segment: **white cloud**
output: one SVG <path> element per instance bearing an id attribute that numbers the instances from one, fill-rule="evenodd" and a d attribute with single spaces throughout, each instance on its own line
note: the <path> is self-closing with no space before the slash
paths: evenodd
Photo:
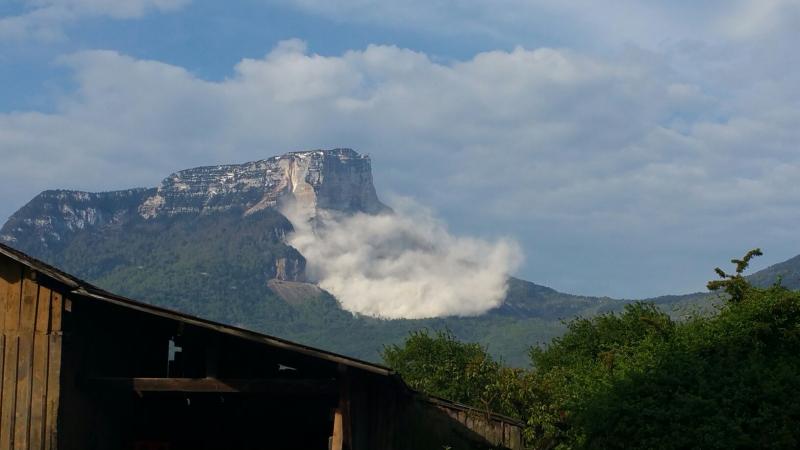
<path id="1" fill-rule="evenodd" d="M 795 0 L 748 0 L 735 2 L 730 12 L 719 19 L 720 30 L 738 38 L 748 38 L 772 32 L 779 28 L 790 27 L 796 28 L 800 14 L 800 4 Z"/>
<path id="2" fill-rule="evenodd" d="M 613 264 L 582 268 L 616 280 L 631 279 L 630 271 L 642 270 L 636 260 L 663 251 L 678 255 L 703 247 L 708 258 L 687 269 L 697 274 L 754 243 L 785 249 L 800 248 L 800 240 L 789 231 L 800 218 L 800 192 L 794 179 L 800 171 L 799 85 L 797 56 L 773 45 L 778 36 L 719 44 L 683 43 L 658 51 L 632 48 L 615 57 L 599 57 L 576 51 L 545 48 L 484 52 L 462 61 L 440 62 L 423 53 L 390 46 L 373 46 L 332 56 L 315 55 L 300 41 L 286 41 L 263 58 L 242 60 L 227 79 L 210 83 L 177 66 L 106 52 L 82 52 L 63 59 L 75 73 L 77 89 L 61 101 L 56 112 L 0 114 L 0 148 L 7 163 L 0 167 L 2 204 L 21 206 L 17 186 L 28 186 L 29 192 L 50 187 L 111 188 L 154 184 L 171 171 L 196 165 L 251 160 L 302 148 L 349 146 L 373 155 L 378 189 L 418 197 L 442 213 L 457 231 L 489 229 L 488 234 L 527 233 L 527 254 L 543 255 L 536 243 L 601 252 L 631 252 L 624 270 Z M 530 270 L 558 287 L 590 291 L 570 278 L 590 278 L 571 269 L 558 270 L 544 259 L 534 258 Z M 654 287 L 646 280 L 638 282 L 642 293 Z M 626 295 L 621 288 L 612 286 L 605 292 Z"/>
<path id="3" fill-rule="evenodd" d="M 108 17 L 116 19 L 127 19 L 138 18 L 150 12 L 164 12 L 178 10 L 187 4 L 192 0 L 34 0 L 22 0 L 26 10 L 19 15 L 0 17 L 0 42 L 6 40 L 34 39 L 47 41 L 63 38 L 63 27 L 82 18 L 91 17 Z"/>
<path id="4" fill-rule="evenodd" d="M 800 4 L 795 0 L 708 0 L 701 2 L 679 1 L 603 0 L 494 0 L 490 2 L 482 0 L 263 0 L 266 4 L 287 6 L 303 12 L 345 23 L 377 25 L 436 35 L 453 36 L 473 35 L 491 39 L 503 44 L 552 45 L 586 48 L 608 51 L 625 42 L 648 48 L 659 48 L 685 40 L 715 42 L 733 38 L 750 38 L 757 35 L 774 32 L 775 28 L 795 28 L 800 14 Z"/>
<path id="5" fill-rule="evenodd" d="M 641 46 L 656 47 L 667 41 L 715 38 L 725 31 L 735 19 L 729 18 L 730 12 L 748 9 L 767 9 L 759 3 L 790 3 L 794 0 L 708 0 L 702 3 L 694 2 L 619 0 L 610 1 L 584 0 L 563 1 L 555 0 L 495 0 L 490 2 L 482 0 L 263 0 L 268 4 L 278 4 L 340 22 L 378 25 L 441 35 L 476 35 L 495 39 L 501 42 L 534 44 L 567 42 L 585 47 L 597 47 L 598 43 L 617 45 L 624 42 L 633 42 Z"/>
<path id="6" fill-rule="evenodd" d="M 287 238 L 306 258 L 308 275 L 336 297 L 345 310 L 364 315 L 388 319 L 479 315 L 501 304 L 505 296 L 508 275 L 517 269 L 521 261 L 521 251 L 515 242 L 504 239 L 494 242 L 452 235 L 443 223 L 426 210 L 408 200 L 399 200 L 393 204 L 395 212 L 378 215 L 328 216 L 318 221 L 314 228 L 299 214 L 292 213 L 291 208 L 283 209 L 295 227 L 295 232 Z"/>

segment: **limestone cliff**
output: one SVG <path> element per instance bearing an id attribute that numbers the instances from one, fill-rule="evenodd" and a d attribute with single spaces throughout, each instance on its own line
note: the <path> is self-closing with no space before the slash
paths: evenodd
<path id="1" fill-rule="evenodd" d="M 308 220 L 320 214 L 380 213 L 389 209 L 378 200 L 373 184 L 369 157 L 348 149 L 334 149 L 293 152 L 243 164 L 200 167 L 179 171 L 165 178 L 158 187 L 99 193 L 59 190 L 43 192 L 14 214 L 0 230 L 0 241 L 40 258 L 55 262 L 66 246 L 78 237 L 90 243 L 95 239 L 86 233 L 104 234 L 108 227 L 136 232 L 137 228 L 155 229 L 152 225 L 159 223 L 169 226 L 179 218 L 183 224 L 187 218 L 208 216 L 223 213 L 259 220 L 256 213 L 267 209 L 290 205 Z M 269 262 L 264 272 L 280 280 L 301 281 L 305 279 L 305 259 L 295 251 L 287 251 L 286 255 Z M 271 223 L 263 230 L 264 236 L 281 243 L 293 229 L 287 220 L 276 225 Z"/>
<path id="2" fill-rule="evenodd" d="M 388 210 L 378 199 L 373 184 L 369 157 L 348 149 L 334 149 L 294 152 L 243 164 L 200 167 L 179 171 L 165 178 L 157 188 L 139 189 L 99 193 L 59 190 L 43 192 L 14 214 L 0 230 L 0 242 L 23 247 L 30 251 L 32 246 L 46 248 L 58 245 L 77 232 L 126 222 L 137 216 L 146 220 L 185 214 L 202 214 L 241 209 L 245 216 L 266 208 L 276 207 L 291 201 L 309 217 L 314 217 L 319 211 L 360 212 L 373 214 Z"/>
<path id="3" fill-rule="evenodd" d="M 236 165 L 224 165 L 194 168 L 175 173 L 163 180 L 154 195 L 147 198 L 138 209 L 140 215 L 145 218 L 188 213 L 207 213 L 235 208 L 243 208 L 246 214 L 294 200 L 297 206 L 307 211 L 309 216 L 314 216 L 318 210 L 331 210 L 351 213 L 356 212 L 377 213 L 388 209 L 378 200 L 373 184 L 369 157 L 348 149 L 336 149 L 324 151 L 320 150 L 289 153 L 267 159 Z"/>
<path id="4" fill-rule="evenodd" d="M 123 224 L 138 214 L 137 210 L 146 197 L 154 193 L 156 189 L 131 189 L 120 191 L 96 193 L 62 190 L 50 190 L 42 192 L 14 214 L 0 230 L 0 242 L 17 247 L 34 255 L 40 254 L 44 249 L 55 248 L 65 244 L 76 233 L 103 227 Z"/>

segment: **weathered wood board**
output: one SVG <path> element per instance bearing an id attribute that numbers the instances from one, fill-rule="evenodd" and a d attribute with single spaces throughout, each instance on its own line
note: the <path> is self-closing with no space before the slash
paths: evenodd
<path id="1" fill-rule="evenodd" d="M 36 272 L 12 260 L 3 258 L 0 261 L 0 450 L 23 449 L 38 450 L 42 449 L 55 450 L 55 442 L 51 437 L 55 435 L 58 411 L 60 351 L 60 321 L 62 302 L 61 294 L 52 292 L 50 288 L 41 285 Z"/>

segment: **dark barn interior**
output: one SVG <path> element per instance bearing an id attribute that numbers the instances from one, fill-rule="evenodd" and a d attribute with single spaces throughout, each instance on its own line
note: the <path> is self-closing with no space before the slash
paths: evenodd
<path id="1" fill-rule="evenodd" d="M 11 449 L 255 450 L 432 449 L 521 449 L 521 425 L 512 419 L 443 400 L 427 397 L 410 389 L 388 368 L 269 336 L 200 319 L 120 297 L 101 290 L 9 248 L 0 245 L 0 356 L 0 388 L 0 450 Z"/>

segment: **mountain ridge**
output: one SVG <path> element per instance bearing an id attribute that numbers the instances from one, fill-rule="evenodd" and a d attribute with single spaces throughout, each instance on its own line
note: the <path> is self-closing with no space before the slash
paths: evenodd
<path id="1" fill-rule="evenodd" d="M 177 171 L 164 178 L 157 187 L 139 188 L 100 192 L 56 189 L 42 192 L 13 214 L 0 230 L 0 242 L 28 246 L 34 237 L 45 247 L 56 244 L 73 233 L 88 228 L 95 228 L 130 220 L 135 214 L 149 220 L 159 215 L 207 214 L 233 208 L 245 208 L 244 214 L 250 214 L 262 209 L 279 207 L 281 202 L 297 201 L 309 210 L 305 212 L 311 220 L 320 211 L 362 212 L 372 214 L 391 211 L 378 198 L 372 180 L 370 158 L 351 149 L 339 148 L 328 150 L 312 150 L 291 152 L 269 158 L 237 164 L 203 166 Z"/>

